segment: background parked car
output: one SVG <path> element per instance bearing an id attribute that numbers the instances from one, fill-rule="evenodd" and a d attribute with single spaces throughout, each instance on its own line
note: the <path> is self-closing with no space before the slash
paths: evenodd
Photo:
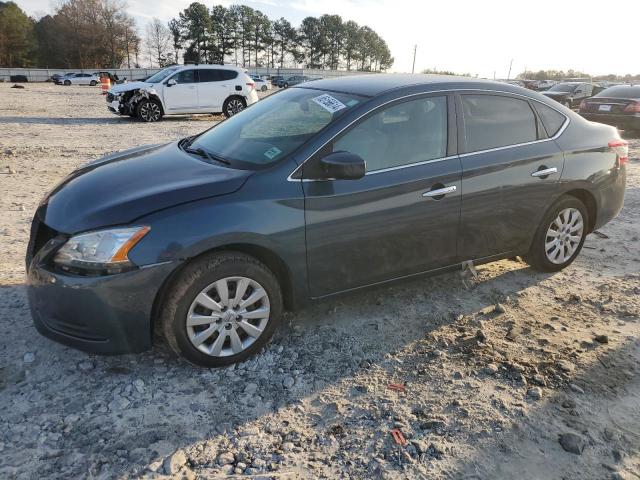
<path id="1" fill-rule="evenodd" d="M 273 87 L 274 86 L 280 87 L 280 83 L 284 78 L 283 76 L 279 75 L 275 75 L 270 77 L 270 81 Z"/>
<path id="2" fill-rule="evenodd" d="M 64 81 L 65 79 L 73 76 L 77 74 L 75 73 L 64 73 L 66 74 L 59 75 L 55 78 L 54 82 L 58 85 L 60 85 L 64 84 Z"/>
<path id="3" fill-rule="evenodd" d="M 272 89 L 272 83 L 269 81 L 261 77 L 256 75 L 252 75 L 251 77 L 254 81 L 256 90 L 264 92 L 268 90 Z"/>
<path id="4" fill-rule="evenodd" d="M 64 74 L 56 73 L 52 75 L 46 80 L 46 82 L 50 82 L 57 83 L 57 82 L 60 78 L 64 76 Z"/>
<path id="5" fill-rule="evenodd" d="M 579 105 L 582 100 L 592 96 L 594 93 L 594 84 L 585 82 L 563 82 L 555 85 L 542 93 L 544 95 L 570 108 Z"/>
<path id="6" fill-rule="evenodd" d="M 62 84 L 66 86 L 75 85 L 89 85 L 94 86 L 100 84 L 100 78 L 96 74 L 82 73 L 75 73 L 63 77 L 59 80 L 58 84 Z"/>
<path id="7" fill-rule="evenodd" d="M 585 118 L 592 121 L 613 125 L 621 129 L 634 131 L 636 134 L 640 134 L 640 85 L 621 85 L 608 88 L 594 96 L 581 102 L 579 113 Z"/>
<path id="8" fill-rule="evenodd" d="M 294 75 L 284 79 L 280 80 L 278 84 L 279 87 L 284 88 L 306 82 L 311 80 L 311 78 L 307 76 L 301 75 Z"/>

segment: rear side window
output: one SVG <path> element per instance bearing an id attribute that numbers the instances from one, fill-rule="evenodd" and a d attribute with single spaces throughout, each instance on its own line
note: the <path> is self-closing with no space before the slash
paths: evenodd
<path id="1" fill-rule="evenodd" d="M 549 136 L 551 137 L 555 136 L 566 121 L 566 117 L 560 113 L 548 106 L 539 102 L 534 102 L 535 107 Z"/>
<path id="2" fill-rule="evenodd" d="M 221 70 L 209 69 L 201 69 L 198 71 L 199 75 L 199 83 L 208 82 L 213 82 L 223 80 L 220 74 Z"/>
<path id="3" fill-rule="evenodd" d="M 237 71 L 227 70 L 220 70 L 221 79 L 224 80 L 230 80 L 234 79 L 238 77 L 238 73 Z"/>
<path id="4" fill-rule="evenodd" d="M 463 114 L 465 129 L 466 151 L 471 152 L 519 144 L 537 140 L 537 124 L 535 115 L 527 101 L 504 96 L 490 95 L 462 95 Z"/>

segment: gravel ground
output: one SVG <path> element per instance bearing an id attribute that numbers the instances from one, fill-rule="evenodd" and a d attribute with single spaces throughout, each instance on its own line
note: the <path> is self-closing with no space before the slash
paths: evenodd
<path id="1" fill-rule="evenodd" d="M 211 116 L 173 117 L 156 124 L 144 124 L 109 114 L 97 89 L 31 84 L 21 91 L 0 83 L 0 238 L 3 254 L 0 258 L 0 467 L 0 478 L 217 478 L 235 475 L 239 478 L 638 479 L 640 474 L 640 140 L 629 138 L 632 148 L 625 208 L 617 219 L 588 237 L 582 254 L 570 268 L 557 274 L 536 274 L 516 259 L 478 267 L 478 279 L 456 273 L 399 284 L 325 302 L 287 316 L 285 325 L 263 352 L 241 365 L 215 370 L 197 369 L 172 356 L 161 341 L 146 354 L 111 357 L 90 356 L 44 339 L 33 328 L 25 296 L 23 260 L 31 217 L 41 197 L 75 167 L 104 154 L 142 144 L 173 140 L 205 129 L 216 120 Z M 398 446 L 391 433 L 395 428 L 402 436 Z"/>

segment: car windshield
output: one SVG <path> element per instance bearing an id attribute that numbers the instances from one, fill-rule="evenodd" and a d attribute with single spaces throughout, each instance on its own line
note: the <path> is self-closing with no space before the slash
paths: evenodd
<path id="1" fill-rule="evenodd" d="M 547 91 L 569 92 L 573 92 L 576 88 L 578 84 L 557 84 L 553 86 Z"/>
<path id="2" fill-rule="evenodd" d="M 292 88 L 266 98 L 233 116 L 199 136 L 189 145 L 190 149 L 202 149 L 211 156 L 226 160 L 235 168 L 257 170 L 268 166 L 284 158 L 293 152 L 326 126 L 362 102 L 364 98 L 357 95 L 324 91 L 313 89 Z"/>
<path id="3" fill-rule="evenodd" d="M 162 70 L 153 75 L 146 80 L 145 81 L 145 82 L 150 83 L 158 83 L 165 79 L 167 77 L 178 69 L 178 67 L 171 67 Z"/>

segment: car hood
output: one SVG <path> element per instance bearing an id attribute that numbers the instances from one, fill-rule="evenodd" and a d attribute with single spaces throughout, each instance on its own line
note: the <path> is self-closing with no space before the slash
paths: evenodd
<path id="1" fill-rule="evenodd" d="M 143 88 L 150 90 L 155 88 L 155 84 L 151 83 L 148 83 L 140 81 L 135 81 L 137 82 L 133 82 L 118 84 L 114 85 L 108 92 L 115 94 L 138 89 Z"/>
<path id="2" fill-rule="evenodd" d="M 252 171 L 232 169 L 203 162 L 199 157 L 183 152 L 175 142 L 170 144 L 140 147 L 111 155 L 90 163 L 74 172 L 55 188 L 43 202 L 46 206 L 44 221 L 48 226 L 60 232 L 71 234 L 116 225 L 128 224 L 147 214 L 180 204 L 211 197 L 228 194 L 238 190 L 250 175 Z"/>

